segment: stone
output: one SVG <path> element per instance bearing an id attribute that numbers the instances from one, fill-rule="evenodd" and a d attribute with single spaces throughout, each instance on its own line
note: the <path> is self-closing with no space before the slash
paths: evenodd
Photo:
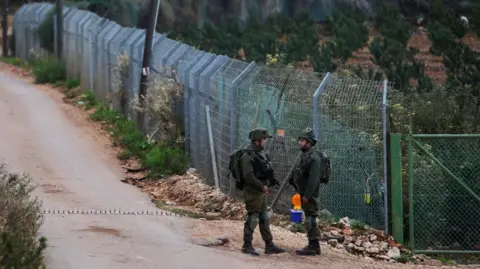
<path id="1" fill-rule="evenodd" d="M 342 229 L 344 229 L 348 227 L 348 228 L 351 227 L 350 224 L 350 219 L 347 217 L 345 217 L 341 219 L 340 218 L 339 223 Z"/>
<path id="2" fill-rule="evenodd" d="M 391 259 L 389 256 L 385 255 L 379 255 L 375 258 L 382 260 L 386 260 L 387 261 Z"/>
<path id="3" fill-rule="evenodd" d="M 366 250 L 365 249 L 364 247 L 354 246 L 354 250 L 357 252 L 362 253 Z"/>
<path id="4" fill-rule="evenodd" d="M 362 246 L 363 242 L 361 239 L 357 239 L 356 238 L 355 245 L 359 247 Z"/>
<path id="5" fill-rule="evenodd" d="M 334 239 L 330 239 L 329 241 L 328 239 L 328 244 L 333 247 L 336 247 L 338 244 L 338 240 Z"/>
<path id="6" fill-rule="evenodd" d="M 370 241 L 366 241 L 362 243 L 362 247 L 366 248 L 367 249 L 371 247 L 372 247 L 372 243 L 368 242 Z"/>
<path id="7" fill-rule="evenodd" d="M 401 254 L 400 249 L 396 247 L 393 247 L 389 249 L 387 253 L 388 256 L 393 259 L 401 257 Z"/>
<path id="8" fill-rule="evenodd" d="M 340 236 L 340 233 L 338 231 L 334 230 L 330 231 L 331 236 L 336 237 Z"/>
<path id="9" fill-rule="evenodd" d="M 349 243 L 346 247 L 347 252 L 348 251 L 352 251 L 354 249 L 355 245 L 353 243 Z"/>
<path id="10" fill-rule="evenodd" d="M 346 243 L 350 243 L 355 241 L 355 238 L 351 236 L 345 236 L 345 238 L 344 242 Z"/>
<path id="11" fill-rule="evenodd" d="M 349 236 L 353 234 L 353 232 L 351 228 L 350 227 L 346 227 L 348 228 L 343 229 L 342 233 L 345 235 L 348 235 Z"/>
<path id="12" fill-rule="evenodd" d="M 389 244 L 386 242 L 382 242 L 384 241 L 380 242 L 380 249 L 381 251 L 386 253 L 389 249 Z"/>
<path id="13" fill-rule="evenodd" d="M 372 246 L 372 247 L 367 248 L 367 252 L 370 254 L 378 254 L 380 253 L 380 249 L 377 247 Z"/>
<path id="14" fill-rule="evenodd" d="M 338 244 L 336 247 L 336 248 L 341 250 L 345 250 L 345 246 L 341 244 Z"/>
<path id="15" fill-rule="evenodd" d="M 369 237 L 370 242 L 373 242 L 377 240 L 379 238 L 375 235 L 373 234 L 372 233 Z"/>
<path id="16" fill-rule="evenodd" d="M 227 238 L 221 237 L 223 238 L 197 238 L 192 240 L 194 244 L 207 247 L 221 246 L 226 244 L 229 243 L 229 239 Z"/>

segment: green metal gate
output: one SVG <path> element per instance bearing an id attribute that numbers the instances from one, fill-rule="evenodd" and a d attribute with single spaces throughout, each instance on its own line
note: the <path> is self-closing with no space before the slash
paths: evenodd
<path id="1" fill-rule="evenodd" d="M 405 240 L 414 252 L 429 254 L 480 254 L 480 135 L 463 135 L 437 134 L 433 135 L 419 134 L 411 134 L 406 136 L 396 135 L 391 135 L 392 203 L 393 234 L 397 238 L 402 237 L 405 230 Z"/>

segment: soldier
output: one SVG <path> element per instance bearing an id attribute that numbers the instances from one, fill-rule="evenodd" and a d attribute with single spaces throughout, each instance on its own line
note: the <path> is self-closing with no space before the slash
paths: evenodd
<path id="1" fill-rule="evenodd" d="M 249 138 L 251 143 L 239 160 L 241 166 L 243 185 L 243 191 L 248 215 L 244 227 L 244 244 L 242 248 L 243 253 L 257 256 L 260 254 L 252 247 L 253 234 L 258 224 L 262 238 L 265 242 L 265 254 L 278 254 L 283 253 L 286 251 L 278 247 L 273 243 L 273 239 L 269 225 L 269 217 L 267 214 L 267 195 L 269 192 L 269 187 L 279 183 L 273 176 L 273 169 L 268 157 L 263 151 L 266 143 L 267 139 L 272 137 L 265 128 L 253 129 L 249 134 Z"/>
<path id="2" fill-rule="evenodd" d="M 317 141 L 313 132 L 310 128 L 301 133 L 298 138 L 298 144 L 302 152 L 300 157 L 295 166 L 293 174 L 289 181 L 289 183 L 293 185 L 302 198 L 302 208 L 305 214 L 305 226 L 307 233 L 308 241 L 308 245 L 302 249 L 295 250 L 297 255 L 309 256 L 320 255 L 321 253 L 319 241 L 319 233 L 316 220 L 319 208 L 319 198 L 321 167 L 321 157 L 315 149 L 314 147 Z"/>

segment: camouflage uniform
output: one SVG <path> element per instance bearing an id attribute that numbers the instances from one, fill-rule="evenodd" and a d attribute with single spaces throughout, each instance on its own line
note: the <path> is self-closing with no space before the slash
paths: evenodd
<path id="1" fill-rule="evenodd" d="M 317 224 L 317 217 L 319 208 L 320 188 L 321 158 L 320 156 L 313 146 L 317 143 L 316 139 L 312 130 L 307 130 L 299 135 L 298 139 L 304 139 L 308 141 L 312 144 L 311 148 L 303 150 L 299 159 L 295 165 L 294 171 L 290 182 L 302 197 L 307 199 L 308 203 L 302 203 L 302 208 L 305 214 L 305 227 L 307 232 L 308 244 L 305 248 L 295 251 L 299 255 L 313 255 L 320 254 L 319 236 L 320 236 Z"/>
<path id="2" fill-rule="evenodd" d="M 264 186 L 272 185 L 264 174 L 264 170 L 273 169 L 266 154 L 263 151 L 263 147 L 256 144 L 255 142 L 263 139 L 271 137 L 266 129 L 259 128 L 251 131 L 248 138 L 253 142 L 248 148 L 246 153 L 244 153 L 240 160 L 244 187 L 243 191 L 246 205 L 247 215 L 246 221 L 244 227 L 244 244 L 242 248 L 243 253 L 255 255 L 260 255 L 252 246 L 253 234 L 258 225 L 262 238 L 266 242 L 265 254 L 274 254 L 286 252 L 282 249 L 274 245 L 272 235 L 269 226 L 269 218 L 267 214 L 267 195 L 264 191 Z M 252 154 L 256 154 L 256 158 L 262 158 L 262 163 L 267 167 L 258 167 L 253 160 Z"/>

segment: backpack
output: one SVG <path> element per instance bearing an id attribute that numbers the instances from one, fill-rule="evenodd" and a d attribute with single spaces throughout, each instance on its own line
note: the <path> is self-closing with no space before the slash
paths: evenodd
<path id="1" fill-rule="evenodd" d="M 243 190 L 244 186 L 242 171 L 241 164 L 241 159 L 244 154 L 250 154 L 252 157 L 253 164 L 256 168 L 257 171 L 261 170 L 261 167 L 263 167 L 267 164 L 264 163 L 270 161 L 269 155 L 265 154 L 267 159 L 264 160 L 260 157 L 253 151 L 249 149 L 238 149 L 229 155 L 229 174 L 234 178 L 236 187 L 239 190 Z M 273 178 L 273 170 L 271 170 L 271 175 Z"/>
<path id="2" fill-rule="evenodd" d="M 323 151 L 318 151 L 318 153 L 320 157 L 321 163 L 321 167 L 320 182 L 324 184 L 328 184 L 329 180 L 330 180 L 332 171 L 330 159 Z"/>
<path id="3" fill-rule="evenodd" d="M 229 164 L 228 168 L 229 170 L 229 174 L 227 175 L 230 175 L 234 178 L 236 187 L 239 190 L 243 190 L 243 177 L 241 173 L 241 159 L 243 155 L 243 154 L 248 153 L 249 155 L 249 151 L 246 149 L 238 149 L 229 155 Z"/>

